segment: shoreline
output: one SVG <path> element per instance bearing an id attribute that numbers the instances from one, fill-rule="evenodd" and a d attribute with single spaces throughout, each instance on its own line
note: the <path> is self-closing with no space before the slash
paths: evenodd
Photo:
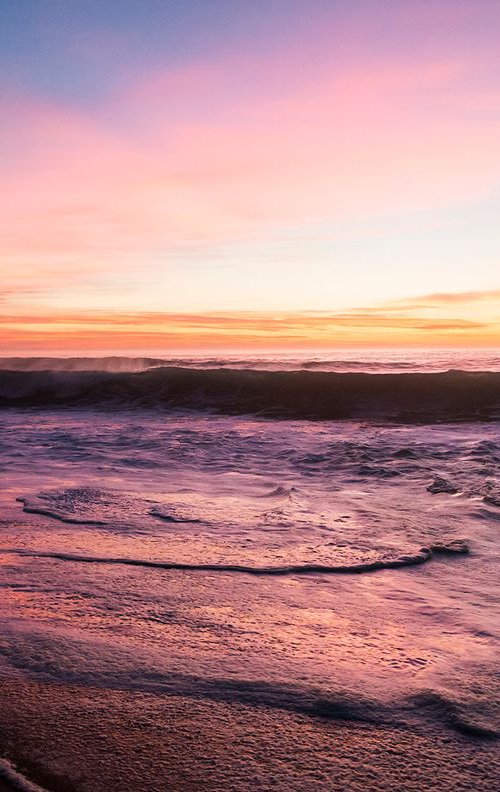
<path id="1" fill-rule="evenodd" d="M 0 792 L 52 792 L 54 791 L 43 788 L 23 774 L 19 772 L 9 761 L 4 758 L 0 758 Z"/>
<path id="2" fill-rule="evenodd" d="M 149 693 L 77 687 L 68 685 L 29 682 L 5 679 L 0 688 L 0 707 L 4 716 L 0 725 L 0 755 L 7 756 L 46 792 L 117 792 L 126 788 L 133 792 L 186 792 L 220 792 L 224 790 L 247 792 L 251 789 L 335 792 L 348 789 L 352 792 L 381 792 L 389 788 L 403 788 L 408 792 L 432 788 L 434 792 L 471 788 L 479 792 L 488 792 L 500 783 L 500 759 L 497 741 L 466 737 L 430 727 L 416 731 L 311 717 L 267 708 L 175 696 L 163 697 Z M 15 788 L 0 780 L 1 792 L 14 792 Z"/>

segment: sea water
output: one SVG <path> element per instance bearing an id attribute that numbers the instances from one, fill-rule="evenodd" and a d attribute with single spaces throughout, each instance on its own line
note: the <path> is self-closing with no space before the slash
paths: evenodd
<path id="1" fill-rule="evenodd" d="M 2 361 L 0 425 L 2 487 L 0 493 L 0 677 L 99 689 L 133 691 L 235 703 L 339 720 L 487 739 L 500 735 L 499 618 L 500 443 L 498 361 L 492 353 L 438 353 L 422 355 L 381 352 L 354 356 L 220 359 L 97 359 Z M 395 401 L 386 380 L 374 404 L 372 377 L 410 377 L 411 410 L 404 394 Z M 340 378 L 353 372 L 366 378 L 339 400 Z M 324 403 L 341 404 L 344 417 L 323 419 L 320 407 Z M 221 399 L 221 371 L 230 377 L 231 400 Z M 249 375 L 257 407 L 252 413 L 247 390 Z M 456 401 L 453 388 L 467 382 L 465 395 Z M 389 417 L 381 406 L 381 392 L 392 405 Z M 316 365 L 322 379 L 304 383 Z M 150 392 L 164 377 L 162 395 Z M 416 408 L 425 397 L 425 413 Z"/>

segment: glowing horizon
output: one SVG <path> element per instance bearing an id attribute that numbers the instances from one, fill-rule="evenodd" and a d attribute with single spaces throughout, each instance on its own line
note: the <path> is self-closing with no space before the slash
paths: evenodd
<path id="1" fill-rule="evenodd" d="M 498 311 L 500 291 L 480 293 L 450 294 L 433 294 L 411 300 L 396 301 L 383 306 L 335 313 L 321 312 L 218 312 L 195 314 L 148 312 L 108 313 L 101 311 L 43 314 L 34 317 L 23 315 L 3 315 L 0 319 L 3 341 L 13 354 L 28 354 L 56 349 L 82 353 L 101 352 L 134 352 L 143 354 L 171 351 L 261 349 L 334 349 L 340 347 L 471 347 L 475 346 L 492 347 L 497 345 L 500 332 L 500 318 Z"/>
<path id="2" fill-rule="evenodd" d="M 500 6 L 488 0 L 429 2 L 340 2 L 284 0 L 266 3 L 189 0 L 182 4 L 152 0 L 106 4 L 77 0 L 69 8 L 50 0 L 3 5 L 0 20 L 10 41 L 1 57 L 0 89 L 2 173 L 0 271 L 2 354 L 183 349 L 366 346 L 494 346 L 500 343 L 500 241 L 497 229 L 500 192 L 499 58 Z"/>

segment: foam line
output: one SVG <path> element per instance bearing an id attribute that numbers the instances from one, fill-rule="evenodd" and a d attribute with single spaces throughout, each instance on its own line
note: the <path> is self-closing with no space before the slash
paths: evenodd
<path id="1" fill-rule="evenodd" d="M 432 559 L 435 554 L 464 554 L 470 552 L 467 543 L 462 540 L 453 540 L 447 544 L 438 544 L 422 548 L 416 553 L 391 559 L 381 559 L 349 565 L 305 564 L 274 566 L 254 566 L 235 564 L 217 564 L 211 563 L 199 564 L 120 557 L 90 556 L 68 553 L 45 551 L 32 551 L 21 549 L 1 549 L 1 553 L 8 553 L 37 558 L 50 558 L 63 561 L 94 564 L 124 565 L 137 567 L 196 572 L 216 572 L 248 574 L 258 576 L 278 576 L 308 574 L 359 574 L 388 569 L 407 567 L 422 564 Z"/>
<path id="2" fill-rule="evenodd" d="M 0 759 L 0 779 L 2 779 L 14 789 L 20 792 L 47 792 L 43 788 L 21 775 L 8 760 Z"/>

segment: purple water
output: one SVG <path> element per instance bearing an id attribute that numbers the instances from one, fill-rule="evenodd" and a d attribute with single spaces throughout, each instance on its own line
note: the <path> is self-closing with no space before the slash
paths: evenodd
<path id="1" fill-rule="evenodd" d="M 11 398 L 0 412 L 1 487 L 0 558 L 2 606 L 0 617 L 0 675 L 5 679 L 22 679 L 107 690 L 140 691 L 163 696 L 192 696 L 365 723 L 384 723 L 401 730 L 430 730 L 441 737 L 458 733 L 477 739 L 500 735 L 499 632 L 500 424 L 496 419 L 412 422 L 362 418 L 341 420 L 276 420 L 254 414 L 234 415 L 205 410 L 116 405 L 16 405 Z M 409 356 L 364 360 L 379 368 L 442 369 L 495 370 L 493 356 L 458 361 L 441 353 L 411 365 Z M 265 362 L 267 368 L 294 370 L 298 361 Z M 131 370 L 135 364 L 122 362 L 112 368 Z M 330 371 L 341 364 L 330 361 L 321 366 Z M 32 362 L 26 368 L 46 368 Z"/>

